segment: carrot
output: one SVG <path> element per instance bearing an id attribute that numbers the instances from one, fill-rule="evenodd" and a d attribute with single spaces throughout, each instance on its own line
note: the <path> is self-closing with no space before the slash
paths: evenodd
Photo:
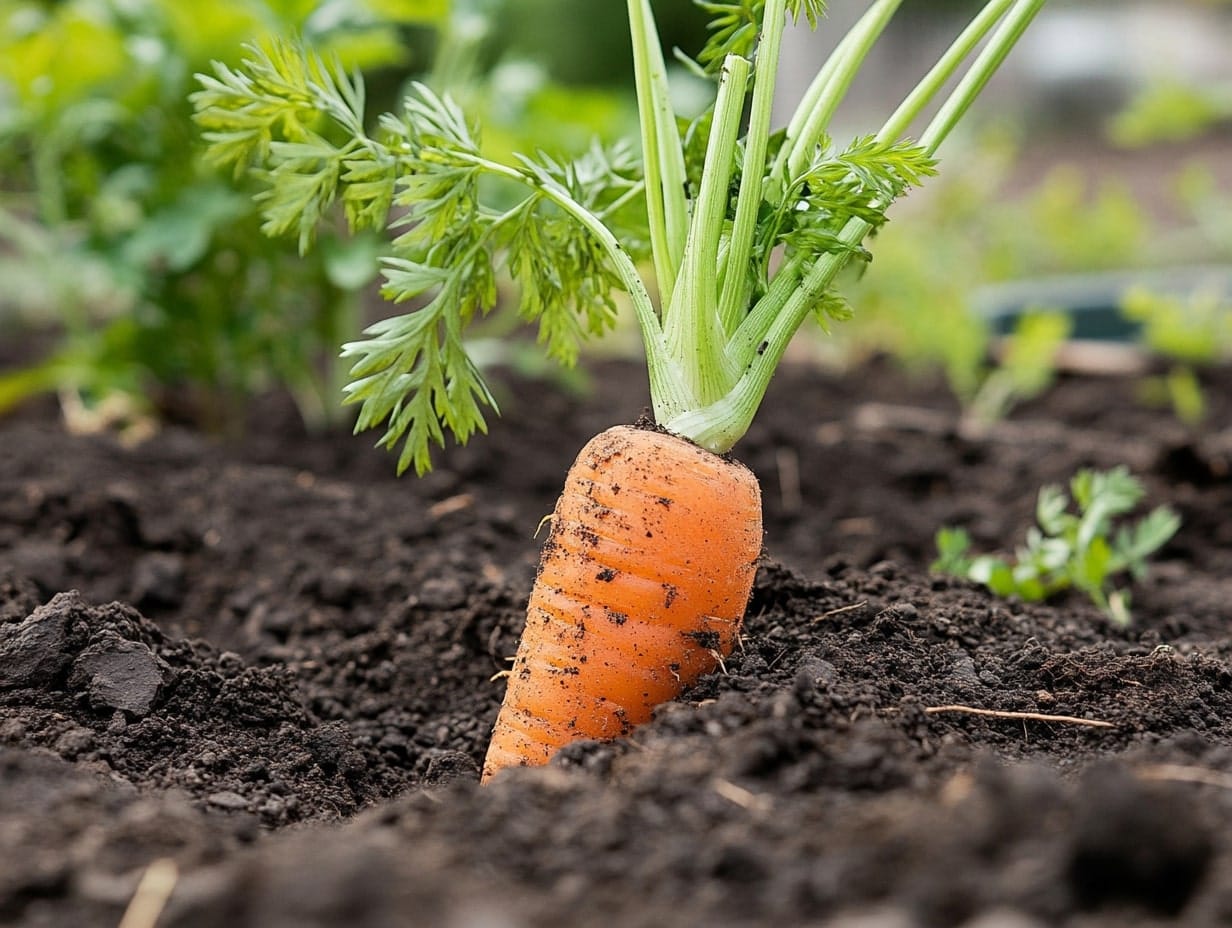
<path id="1" fill-rule="evenodd" d="M 619 425 L 604 432 L 585 445 L 569 472 L 556 508 L 527 611 L 527 620 L 484 765 L 484 781 L 506 766 L 544 764 L 562 745 L 581 738 L 611 739 L 650 719 L 654 707 L 676 697 L 730 653 L 740 629 L 763 540 L 759 483 L 747 468 L 667 433 Z"/>
<path id="2" fill-rule="evenodd" d="M 807 319 L 842 320 L 852 312 L 834 283 L 849 264 L 869 259 L 864 241 L 886 222 L 890 204 L 935 171 L 935 154 L 1046 0 L 986 0 L 983 7 L 877 132 L 836 147 L 828 134 L 831 117 L 902 0 L 873 0 L 813 79 L 783 131 L 772 131 L 779 53 L 788 20 L 818 24 L 824 0 L 742 0 L 741 4 L 701 2 L 713 21 L 694 70 L 716 81 L 715 102 L 681 133 L 650 0 L 627 0 L 641 135 L 641 161 L 625 147 L 598 147 L 567 163 L 545 154 L 502 161 L 489 155 L 457 103 L 420 84 L 370 132 L 359 78 L 289 42 L 256 47 L 239 71 L 218 64 L 192 97 L 213 164 L 258 170 L 267 233 L 297 232 L 305 249 L 330 205 L 340 201 L 352 229 L 384 225 L 394 234 L 382 261 L 384 297 L 414 308 L 378 321 L 342 350 L 352 363 L 346 401 L 358 404 L 357 431 L 384 424 L 383 446 L 403 445 L 397 468 L 427 472 L 448 431 L 461 443 L 486 427 L 483 410 L 495 402 L 464 337 L 468 326 L 496 309 L 498 269 L 518 280 L 518 318 L 537 325 L 546 354 L 568 365 L 577 359 L 580 338 L 605 333 L 616 321 L 615 288 L 624 290 L 644 347 L 655 421 L 674 436 L 623 427 L 607 431 L 584 449 L 566 481 L 529 605 L 525 629 L 483 775 L 514 764 L 540 764 L 573 738 L 614 738 L 649 718 L 655 705 L 680 693 L 730 650 L 745 609 L 761 541 L 759 489 L 746 469 L 721 458 L 746 434 L 791 340 Z M 906 133 L 929 109 L 933 112 L 916 141 Z M 310 129 L 307 118 L 332 122 L 330 133 Z M 657 304 L 641 274 L 652 266 Z"/>

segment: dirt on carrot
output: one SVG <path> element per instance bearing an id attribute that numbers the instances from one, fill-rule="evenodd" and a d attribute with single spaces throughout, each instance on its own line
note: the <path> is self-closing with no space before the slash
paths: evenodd
<path id="1" fill-rule="evenodd" d="M 504 767 L 545 763 L 562 746 L 576 739 L 612 739 L 649 720 L 655 707 L 679 695 L 732 651 L 748 599 L 762 545 L 761 495 L 757 480 L 748 469 L 660 431 L 621 426 L 604 431 L 583 448 L 569 473 L 556 508 L 527 611 L 526 624 L 484 766 L 485 781 Z"/>

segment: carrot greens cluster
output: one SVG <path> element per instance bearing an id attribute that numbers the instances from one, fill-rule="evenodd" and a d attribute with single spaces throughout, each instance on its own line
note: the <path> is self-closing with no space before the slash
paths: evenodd
<path id="1" fill-rule="evenodd" d="M 352 229 L 388 227 L 392 234 L 383 265 L 386 298 L 415 308 L 377 323 L 342 350 L 353 362 L 346 400 L 360 404 L 357 428 L 385 427 L 381 444 L 402 447 L 398 468 L 430 469 L 432 444 L 443 445 L 446 430 L 463 442 L 480 429 L 493 399 L 466 348 L 467 326 L 497 308 L 497 274 L 503 269 L 519 283 L 518 315 L 535 326 L 548 355 L 568 365 L 576 359 L 581 340 L 604 332 L 616 321 L 615 291 L 628 293 L 644 345 L 658 423 L 712 451 L 725 452 L 745 433 L 790 340 L 807 318 L 845 319 L 851 311 L 833 286 L 840 269 L 869 257 L 863 243 L 885 220 L 890 204 L 935 171 L 934 155 L 1045 0 L 991 0 L 877 132 L 837 146 L 828 135 L 831 117 L 902 0 L 876 0 L 819 71 L 784 130 L 773 131 L 771 120 L 782 35 L 791 20 L 816 26 L 825 10 L 820 0 L 698 0 L 712 18 L 709 40 L 691 66 L 717 83 L 713 105 L 692 122 L 679 121 L 668 92 L 668 73 L 648 0 L 627 0 L 640 119 L 640 159 L 629 149 L 591 149 L 570 162 L 539 153 L 504 162 L 485 156 L 476 129 L 450 98 L 416 84 L 398 113 L 383 115 L 370 130 L 360 78 L 288 41 L 255 46 L 241 68 L 216 65 L 193 98 L 213 162 L 262 177 L 266 232 L 298 235 L 301 251 L 338 200 Z M 973 61 L 914 141 L 906 133 L 971 57 Z M 651 270 L 657 301 L 641 275 Z"/>

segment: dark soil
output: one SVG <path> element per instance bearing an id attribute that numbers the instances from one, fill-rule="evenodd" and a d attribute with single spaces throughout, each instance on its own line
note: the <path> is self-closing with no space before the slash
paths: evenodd
<path id="1" fill-rule="evenodd" d="M 640 415 L 647 396 L 639 369 L 614 364 L 596 368 L 593 394 L 582 400 L 541 384 L 504 379 L 492 433 L 445 455 L 429 478 L 397 480 L 366 437 L 304 436 L 280 400 L 260 403 L 252 439 L 231 447 L 173 429 L 138 447 L 63 434 L 47 410 L 32 409 L 0 426 L 0 925 L 114 927 L 217 926 L 813 926 L 1006 928 L 1232 923 L 1232 371 L 1210 375 L 1208 427 L 1197 433 L 1135 402 L 1133 382 L 1072 378 L 984 435 L 963 430 L 945 393 L 878 365 L 842 378 L 788 368 L 737 455 L 760 475 L 766 500 L 766 551 L 740 647 L 720 670 L 623 742 L 575 744 L 547 768 L 507 771 L 481 790 L 477 770 L 503 688 L 491 679 L 514 651 L 540 545 L 532 537 L 577 449 L 596 431 Z M 1178 508 L 1185 524 L 1134 595 L 1135 626 L 1119 630 L 1077 596 L 1040 606 L 1000 601 L 971 585 L 927 573 L 937 526 L 964 524 L 982 549 L 1008 549 L 1023 538 L 1040 484 L 1116 463 L 1129 463 L 1157 502 Z M 1074 717 L 1053 722 L 970 714 L 953 707 Z M 162 906 L 155 875 L 174 891 Z"/>

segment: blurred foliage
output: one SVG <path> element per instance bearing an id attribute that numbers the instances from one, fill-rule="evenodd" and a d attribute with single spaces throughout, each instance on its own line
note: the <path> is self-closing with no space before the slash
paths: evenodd
<path id="1" fill-rule="evenodd" d="M 576 0 L 520 0 L 498 6 L 494 11 L 494 21 L 512 56 L 539 62 L 557 80 L 568 84 L 632 86 L 633 75 L 629 63 L 630 47 L 626 4 L 619 2 L 587 2 L 584 6 Z M 660 36 L 666 49 L 680 48 L 691 51 L 699 47 L 709 16 L 691 0 L 653 0 L 654 13 Z M 579 23 L 578 9 L 585 9 L 584 21 Z"/>
<path id="2" fill-rule="evenodd" d="M 833 332 L 838 348 L 850 359 L 885 351 L 918 373 L 940 368 L 957 399 L 974 418 L 983 421 L 1002 417 L 1016 404 L 1045 390 L 1052 380 L 1052 356 L 1068 335 L 1069 323 L 1050 306 L 1026 306 L 996 361 L 992 321 L 981 313 L 980 293 L 986 285 L 1038 276 L 1121 267 L 1142 259 L 1150 241 L 1150 223 L 1127 189 L 1114 183 L 1092 191 L 1074 170 L 1064 167 L 1054 170 L 1031 193 L 1007 200 L 1003 191 L 1018 151 L 1014 138 L 992 130 L 965 150 L 945 152 L 939 177 L 895 215 L 873 244 L 874 260 L 850 297 L 857 310 L 853 321 Z"/>
<path id="3" fill-rule="evenodd" d="M 1232 358 L 1232 295 L 1221 288 L 1201 289 L 1183 296 L 1153 292 L 1143 287 L 1135 287 L 1124 296 L 1123 307 L 1126 316 L 1143 326 L 1143 342 L 1154 351 L 1164 357 L 1191 364 L 1209 364 Z"/>
<path id="4" fill-rule="evenodd" d="M 1160 142 L 1182 142 L 1198 138 L 1222 123 L 1232 122 L 1232 84 L 1215 84 L 1208 86 L 1199 86 L 1168 80 L 1147 87 L 1111 122 L 1110 135 L 1120 145 L 1138 147 Z"/>
<path id="5" fill-rule="evenodd" d="M 1159 293 L 1138 285 L 1127 292 L 1123 299 L 1123 311 L 1127 318 L 1142 326 L 1142 342 L 1157 355 L 1172 362 L 1171 368 L 1164 374 L 1147 378 L 1142 384 L 1141 395 L 1149 404 L 1170 406 L 1181 421 L 1196 427 L 1206 416 L 1206 406 L 1197 371 L 1201 367 L 1232 360 L 1232 295 L 1225 287 L 1215 286 L 1199 289 L 1187 294 Z"/>
<path id="6" fill-rule="evenodd" d="M 1035 310 L 1023 313 L 1017 321 L 1000 354 L 981 379 L 978 387 L 968 404 L 968 411 L 975 424 L 988 424 L 1002 419 L 1019 403 L 1041 394 L 1051 386 L 1055 378 L 1055 357 L 1073 329 L 1070 318 L 1064 312 Z"/>
<path id="7" fill-rule="evenodd" d="M 493 154 L 527 146 L 575 152 L 625 134 L 636 125 L 636 113 L 623 90 L 562 87 L 545 66 L 520 57 L 500 28 L 518 4 L 505 0 L 223 0 L 200 6 L 169 0 L 0 0 L 0 281 L 0 329 L 49 327 L 63 335 L 51 356 L 21 370 L 0 373 L 0 411 L 34 393 L 58 389 L 68 406 L 124 408 L 140 414 L 174 409 L 211 428 L 239 425 L 247 396 L 276 385 L 291 389 L 310 424 L 341 415 L 338 346 L 358 333 L 380 246 L 374 234 L 350 237 L 340 224 L 322 230 L 320 247 L 301 257 L 292 243 L 263 236 L 253 187 L 240 188 L 201 161 L 202 142 L 187 98 L 212 60 L 238 65 L 246 44 L 291 33 L 365 76 L 373 114 L 391 107 L 410 78 L 422 78 L 462 99 L 489 127 L 483 146 Z M 606 41 L 627 57 L 627 26 Z"/>
<path id="8" fill-rule="evenodd" d="M 0 272 L 6 284 L 0 296 L 0 316 L 28 324 L 51 323 L 64 330 L 62 345 L 48 360 L 0 378 L 0 407 L 42 389 L 72 390 L 89 406 L 119 393 L 150 409 L 174 392 L 207 425 L 222 426 L 239 418 L 246 395 L 277 382 L 291 388 L 309 419 L 324 419 L 337 405 L 331 387 L 336 345 L 352 330 L 359 290 L 375 276 L 375 241 L 330 236 L 319 254 L 306 261 L 263 236 L 252 197 L 202 167 L 187 97 L 192 75 L 215 58 L 235 60 L 244 42 L 271 34 L 298 31 L 354 68 L 405 67 L 405 31 L 438 23 L 447 11 L 444 0 L 342 0 L 321 4 L 299 0 L 223 0 L 194 7 L 171 0 L 72 0 L 55 4 L 0 0 Z"/>
<path id="9" fill-rule="evenodd" d="M 1232 359 L 1232 296 L 1225 277 L 1221 283 L 1209 285 L 1200 282 L 1188 293 L 1156 292 L 1144 286 L 1135 286 L 1123 295 L 1122 310 L 1126 318 L 1142 327 L 1142 342 L 1155 354 L 1173 363 L 1165 374 L 1145 378 L 1140 393 L 1148 404 L 1170 406 L 1180 420 L 1194 427 L 1204 420 L 1207 406 L 1198 375 L 1199 368 Z M 1203 138 L 1232 125 L 1232 83 L 1186 83 L 1167 78 L 1146 87 L 1109 125 L 1109 135 L 1116 143 L 1128 147 L 1184 143 Z M 1224 259 L 1232 249 L 1232 200 L 1219 189 L 1209 170 L 1192 166 L 1181 169 L 1177 185 L 1179 199 L 1191 215 L 1200 245 L 1221 244 Z"/>
<path id="10" fill-rule="evenodd" d="M 1015 405 L 1043 391 L 1052 382 L 1054 354 L 1071 332 L 1066 305 L 1047 305 L 1055 298 L 1042 286 L 1036 303 L 1018 306 L 1013 331 L 1001 339 L 988 301 L 999 285 L 1053 279 L 1063 284 L 1096 272 L 1141 272 L 1232 260 L 1232 201 L 1204 168 L 1178 163 L 1167 208 L 1179 215 L 1167 224 L 1156 218 L 1160 203 L 1151 205 L 1121 180 L 1094 181 L 1070 164 L 1054 167 L 1034 187 L 1009 192 L 1020 147 L 1014 134 L 994 128 L 944 151 L 939 178 L 905 205 L 876 239 L 871 266 L 850 295 L 856 311 L 853 321 L 832 333 L 836 349 L 847 364 L 876 352 L 886 352 L 917 373 L 939 369 L 970 418 L 983 423 L 1006 415 Z M 1154 294 L 1140 289 L 1130 298 L 1127 321 L 1144 328 L 1144 344 L 1150 351 L 1194 365 L 1228 358 L 1230 294 Z M 1149 389 L 1167 395 L 1182 418 L 1193 420 L 1195 379 L 1179 369 Z M 1111 292 L 1110 307 L 1115 310 L 1119 294 Z"/>

